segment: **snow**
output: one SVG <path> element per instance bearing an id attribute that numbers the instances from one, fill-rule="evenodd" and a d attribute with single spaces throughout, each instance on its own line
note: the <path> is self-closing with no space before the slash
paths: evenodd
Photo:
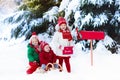
<path id="1" fill-rule="evenodd" d="M 43 74 L 39 72 L 39 69 L 35 72 L 32 74 L 28 75 L 27 76 L 26 71 L 28 67 L 27 52 L 27 45 L 29 41 L 25 41 L 20 40 L 16 41 L 16 44 L 12 45 L 11 44 L 11 43 L 3 41 L 4 42 L 0 42 L 0 65 L 1 63 L 0 70 L 0 80 L 57 80 L 55 79 L 64 80 L 120 80 L 120 75 L 119 77 L 120 71 L 120 63 L 119 65 L 120 58 L 120 54 L 112 54 L 107 50 L 106 49 L 103 44 L 105 42 L 103 41 L 99 41 L 98 45 L 97 43 L 97 47 L 94 51 L 93 49 L 93 67 L 91 64 L 91 57 L 90 51 L 86 52 L 86 53 L 81 50 L 81 46 L 83 46 L 79 44 L 81 43 L 77 43 L 75 46 L 74 50 L 74 54 L 71 58 L 71 64 L 72 72 L 68 74 L 65 68 L 65 63 L 63 66 L 63 72 L 59 72 L 58 70 L 54 70 L 48 71 L 49 72 Z M 50 42 L 50 39 L 46 40 L 48 36 L 46 35 L 39 35 L 39 38 L 46 41 Z M 109 43 L 109 39 L 111 41 L 108 37 L 107 40 Z"/>
<path id="2" fill-rule="evenodd" d="M 115 6 L 116 5 L 120 5 L 120 0 L 116 0 Z"/>
<path id="3" fill-rule="evenodd" d="M 29 41 L 23 41 L 24 39 L 24 37 L 20 39 L 13 39 L 10 41 L 1 40 L 0 43 L 0 80 L 120 80 L 120 75 L 119 77 L 120 71 L 120 54 L 113 54 L 109 51 L 106 49 L 104 45 L 110 44 L 111 45 L 113 41 L 112 39 L 107 36 L 106 36 L 104 40 L 99 41 L 95 50 L 93 50 L 93 65 L 91 65 L 91 55 L 90 50 L 88 50 L 84 52 L 82 50 L 83 45 L 79 43 L 77 43 L 74 47 L 74 54 L 72 55 L 70 63 L 71 63 L 72 72 L 68 74 L 65 68 L 65 63 L 63 66 L 63 72 L 59 72 L 58 70 L 53 70 L 46 72 L 48 73 L 43 74 L 39 72 L 39 69 L 34 72 L 33 74 L 29 75 L 26 74 L 26 71 L 28 67 L 27 50 L 27 45 Z M 71 10 L 75 11 L 76 9 L 77 11 L 77 6 L 79 1 L 81 2 L 81 5 L 84 5 L 85 0 L 75 0 L 76 1 L 70 0 L 63 0 L 59 8 L 59 11 L 61 11 L 67 8 L 68 8 L 69 12 L 67 15 L 71 13 Z M 40 39 L 50 43 L 51 39 L 48 39 L 49 35 L 45 34 L 39 34 L 39 37 Z M 82 20 L 82 24 L 83 26 L 85 22 L 89 23 L 90 20 L 93 20 L 90 13 Z M 100 7 L 102 5 L 104 0 L 89 0 L 88 1 L 93 3 L 94 4 L 98 4 L 98 2 Z M 100 16 L 99 15 L 99 19 L 102 19 L 102 21 L 100 24 L 107 20 L 107 19 L 104 14 Z M 81 18 L 80 11 L 76 12 L 75 19 Z M 5 10 L 4 11 L 1 7 L 3 4 L 0 7 L 0 17 L 1 17 L 5 16 L 3 14 Z M 120 20 L 118 17 L 120 16 L 118 13 L 120 12 L 116 12 L 115 17 L 116 20 L 117 18 L 119 22 Z M 4 36 L 8 34 L 9 34 L 9 29 L 11 28 L 7 27 L 10 28 L 6 30 L 5 33 L 2 34 L 5 34 L 0 36 Z M 4 29 L 5 25 L 2 25 L 1 23 L 0 34 Z M 115 0 L 119 2 L 117 3 L 114 4 L 119 5 L 120 5 L 120 0 Z M 106 0 L 106 2 L 112 3 L 112 0 Z M 6 5 L 3 7 L 9 9 L 8 6 L 9 5 Z M 1 0 L 7 2 L 6 4 L 10 3 L 6 1 L 8 0 Z M 8 10 L 8 13 L 11 12 L 11 7 L 9 12 Z M 56 8 L 55 7 L 55 12 L 57 12 Z M 67 6 L 69 4 L 72 6 Z M 48 12 L 51 13 L 52 10 Z M 12 5 L 13 7 L 16 5 Z M 50 18 L 53 19 L 53 17 Z M 104 17 L 105 19 L 102 18 Z"/>
<path id="4" fill-rule="evenodd" d="M 115 12 L 115 16 L 114 16 L 116 20 L 117 18 L 120 23 L 120 12 L 118 11 Z"/>
<path id="5" fill-rule="evenodd" d="M 98 26 L 99 26 L 103 24 L 107 23 L 108 19 L 107 15 L 106 15 L 103 13 L 95 17 L 93 25 L 95 26 L 93 27 Z"/>
<path id="6" fill-rule="evenodd" d="M 83 26 L 85 24 L 89 24 L 89 22 L 93 20 L 93 18 L 91 14 L 89 12 L 89 14 L 84 17 L 86 18 L 83 18 L 81 22 L 82 22 L 81 26 Z"/>
<path id="7" fill-rule="evenodd" d="M 65 10 L 68 6 L 67 5 L 69 4 L 70 0 L 62 0 L 62 1 L 59 8 L 59 12 Z"/>
<path id="8" fill-rule="evenodd" d="M 65 13 L 66 13 L 65 16 L 65 18 L 69 17 L 69 16 L 71 13 L 76 11 L 79 10 L 79 6 L 80 0 L 74 0 L 70 1 L 70 2 L 67 9 Z M 64 4 L 66 4 L 65 2 Z M 64 1 L 65 0 L 63 0 L 63 1 Z"/>
<path id="9" fill-rule="evenodd" d="M 98 6 L 99 7 L 103 5 L 104 4 L 108 4 L 106 3 L 112 4 L 113 2 L 113 0 L 88 0 L 89 5 L 90 4 L 93 4 Z M 83 1 L 84 2 L 85 2 L 85 0 Z M 84 4 L 85 3 L 83 3 L 83 4 Z M 86 1 L 86 2 L 87 2 L 87 1 Z"/>
<path id="10" fill-rule="evenodd" d="M 58 8 L 59 7 L 55 6 L 54 7 L 45 13 L 43 17 L 45 19 L 49 19 L 49 22 L 52 22 L 52 20 L 55 24 L 55 20 L 58 18 L 54 15 L 57 14 L 58 14 Z"/>
<path id="11" fill-rule="evenodd" d="M 12 11 L 16 10 L 17 5 L 18 6 L 14 1 L 16 0 L 0 0 L 0 13 L 4 14 L 8 14 L 14 12 Z"/>

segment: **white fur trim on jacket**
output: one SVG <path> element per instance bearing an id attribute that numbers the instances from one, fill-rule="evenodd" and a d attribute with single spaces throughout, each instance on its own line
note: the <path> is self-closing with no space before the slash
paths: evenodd
<path id="1" fill-rule="evenodd" d="M 74 45 L 72 43 L 72 41 L 68 41 L 68 39 L 63 39 L 62 34 L 62 33 L 57 31 L 56 33 L 55 31 L 53 38 L 51 42 L 51 46 L 56 55 L 61 56 L 71 56 L 69 55 L 63 55 L 63 51 L 60 49 L 59 48 L 60 44 L 62 47 Z"/>

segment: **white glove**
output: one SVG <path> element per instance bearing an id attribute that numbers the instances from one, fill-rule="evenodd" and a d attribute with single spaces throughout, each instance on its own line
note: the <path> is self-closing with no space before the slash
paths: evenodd
<path id="1" fill-rule="evenodd" d="M 43 64 L 42 63 L 41 68 L 45 70 L 46 66 L 47 65 Z"/>
<path id="2" fill-rule="evenodd" d="M 45 73 L 47 72 L 43 69 L 40 69 L 40 73 Z"/>

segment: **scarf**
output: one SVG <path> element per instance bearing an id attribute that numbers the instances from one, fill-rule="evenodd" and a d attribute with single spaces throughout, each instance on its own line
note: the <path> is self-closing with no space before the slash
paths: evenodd
<path id="1" fill-rule="evenodd" d="M 62 32 L 63 39 L 68 39 L 68 41 L 71 41 L 72 40 L 72 36 L 69 30 L 64 30 L 66 31 L 60 30 L 60 32 Z"/>
<path id="2" fill-rule="evenodd" d="M 38 52 L 38 55 L 41 51 L 40 44 L 40 41 L 38 46 L 35 46 L 30 43 L 30 46 L 34 48 L 37 54 Z"/>

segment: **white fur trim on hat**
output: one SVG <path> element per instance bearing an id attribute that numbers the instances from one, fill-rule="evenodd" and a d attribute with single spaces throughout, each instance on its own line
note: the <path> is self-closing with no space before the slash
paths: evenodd
<path id="1" fill-rule="evenodd" d="M 29 42 L 31 43 L 32 39 L 35 38 L 39 41 L 39 39 L 37 35 L 32 35 L 30 38 Z"/>

